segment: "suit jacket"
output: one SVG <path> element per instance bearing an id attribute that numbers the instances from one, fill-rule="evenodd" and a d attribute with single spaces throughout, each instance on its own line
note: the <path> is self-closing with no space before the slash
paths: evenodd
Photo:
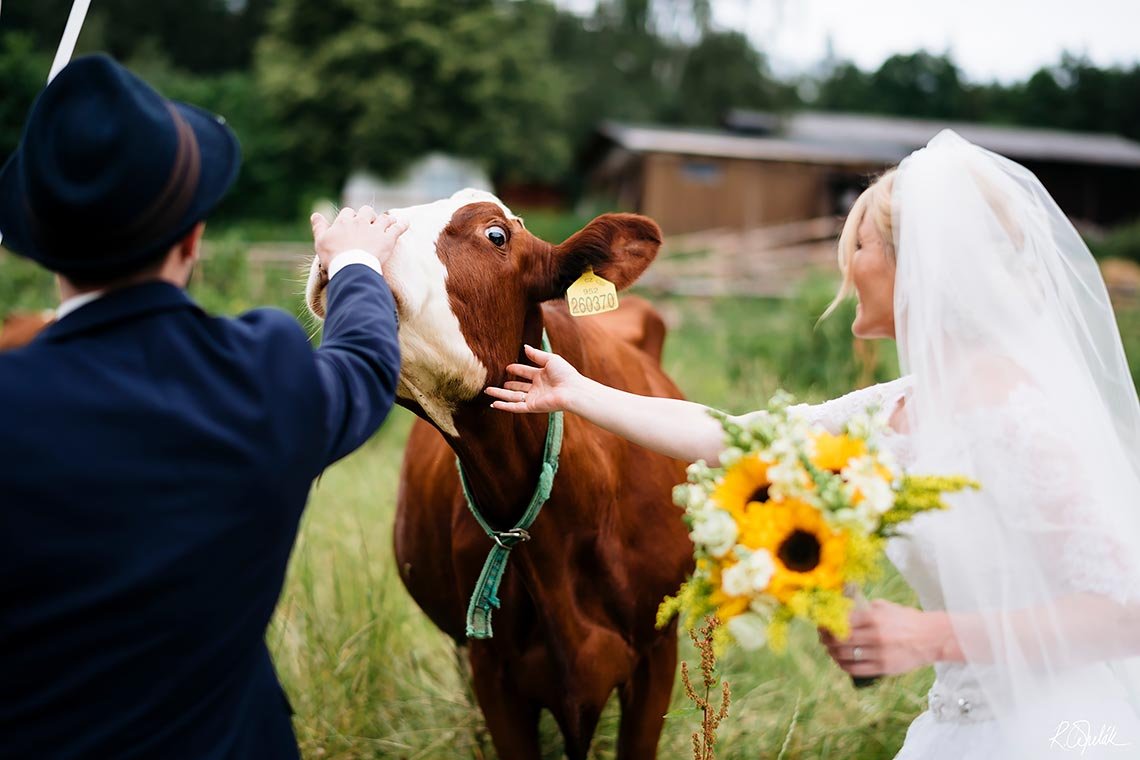
<path id="1" fill-rule="evenodd" d="M 311 482 L 327 465 L 357 448 L 378 428 L 393 404 L 399 361 L 392 295 L 382 277 L 367 266 L 346 266 L 329 283 L 323 345 L 314 351 L 298 322 L 284 312 L 262 308 L 232 320 L 206 315 L 179 287 L 155 282 L 118 290 L 62 318 L 24 349 L 0 356 L 0 730 L 0 757 L 288 758 L 297 756 L 288 703 L 277 681 L 265 642 L 266 627 L 278 598 Z"/>

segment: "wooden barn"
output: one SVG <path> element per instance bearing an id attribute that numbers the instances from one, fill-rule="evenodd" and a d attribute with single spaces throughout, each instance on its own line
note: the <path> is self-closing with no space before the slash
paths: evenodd
<path id="1" fill-rule="evenodd" d="M 803 112 L 781 115 L 759 112 L 734 111 L 726 117 L 724 129 L 689 129 L 608 122 L 601 125 L 584 162 L 590 196 L 610 205 L 647 214 L 658 220 L 668 235 L 715 229 L 750 229 L 844 213 L 870 176 L 892 166 L 944 128 L 952 128 L 968 140 L 1018 161 L 1035 172 L 1067 213 L 1075 220 L 1105 226 L 1140 218 L 1140 144 L 1113 135 L 837 113 Z"/>

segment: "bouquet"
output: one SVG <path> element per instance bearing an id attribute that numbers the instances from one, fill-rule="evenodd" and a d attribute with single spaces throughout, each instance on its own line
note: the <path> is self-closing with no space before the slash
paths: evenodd
<path id="1" fill-rule="evenodd" d="M 905 474 L 881 443 L 887 428 L 886 416 L 874 407 L 852 417 L 838 435 L 810 425 L 789 411 L 791 396 L 778 392 L 765 413 L 742 425 L 715 411 L 725 431 L 727 447 L 716 469 L 699 460 L 688 468 L 688 482 L 674 488 L 674 501 L 684 509 L 696 560 L 695 570 L 675 596 L 665 598 L 658 612 L 658 626 L 664 626 L 678 614 L 690 630 L 705 616 L 714 615 L 725 624 L 718 629 L 720 647 L 731 641 L 748 650 L 766 646 L 777 652 L 785 649 L 790 622 L 799 618 L 842 639 L 849 634 L 848 617 L 855 603 L 850 590 L 878 577 L 885 540 L 896 533 L 898 527 L 919 513 L 947 508 L 942 495 L 979 486 L 964 476 L 920 476 Z"/>

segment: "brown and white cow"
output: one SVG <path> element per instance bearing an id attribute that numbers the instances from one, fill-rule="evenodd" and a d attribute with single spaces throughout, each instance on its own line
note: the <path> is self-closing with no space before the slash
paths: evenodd
<path id="1" fill-rule="evenodd" d="M 18 349 L 28 344 L 45 328 L 54 320 L 54 313 L 50 311 L 28 313 L 22 312 L 14 312 L 5 317 L 0 324 L 0 352 Z"/>
<path id="2" fill-rule="evenodd" d="M 600 216 L 559 246 L 540 241 L 492 194 L 467 190 L 439 202 L 389 212 L 409 224 L 384 272 L 397 302 L 402 365 L 398 392 L 400 403 L 420 416 L 408 440 L 399 489 L 394 546 L 401 578 L 417 603 L 444 632 L 465 645 L 465 612 L 491 543 L 467 509 L 457 473 L 456 455 L 462 463 L 478 507 L 500 529 L 512 527 L 528 505 L 541 468 L 547 415 L 513 415 L 492 410 L 483 389 L 502 384 L 508 363 L 525 361 L 522 344 L 539 345 L 544 327 L 553 348 L 587 375 L 633 393 L 681 397 L 658 363 L 663 324 L 644 301 L 635 301 L 621 317 L 574 320 L 560 298 L 588 266 L 621 288 L 630 285 L 655 258 L 660 244 L 660 229 L 649 218 L 625 213 Z M 628 443 L 576 417 L 567 414 L 560 464 L 550 499 L 530 531 L 532 539 L 513 549 L 499 595 L 503 604 L 494 614 L 494 638 L 468 643 L 474 690 L 499 756 L 505 760 L 540 758 L 538 719 L 543 708 L 555 716 L 570 760 L 585 759 L 600 715 L 610 695 L 617 689 L 622 711 L 617 756 L 625 759 L 654 757 L 676 674 L 676 630 L 654 628 L 658 603 L 677 588 L 691 564 L 691 544 L 670 496 L 672 486 L 685 478 L 682 464 Z M 317 317 L 323 314 L 322 276 L 314 263 L 308 290 L 309 305 Z M 654 356 L 606 330 L 615 322 Z"/>

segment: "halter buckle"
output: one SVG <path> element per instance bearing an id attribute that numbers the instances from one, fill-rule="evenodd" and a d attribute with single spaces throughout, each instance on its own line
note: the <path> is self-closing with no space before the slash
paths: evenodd
<path id="1" fill-rule="evenodd" d="M 529 532 L 521 528 L 515 528 L 505 531 L 492 533 L 490 537 L 500 547 L 507 550 L 511 549 L 516 545 L 531 539 Z"/>

